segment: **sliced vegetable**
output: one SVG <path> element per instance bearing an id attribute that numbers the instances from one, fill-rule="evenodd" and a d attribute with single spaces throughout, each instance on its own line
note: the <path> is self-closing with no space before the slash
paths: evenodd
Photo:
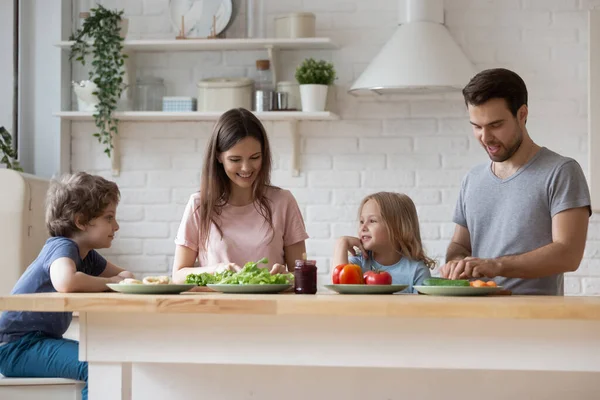
<path id="1" fill-rule="evenodd" d="M 470 284 L 468 280 L 454 280 L 443 278 L 431 277 L 433 278 L 428 278 L 423 281 L 423 285 L 426 286 L 470 286 Z"/>

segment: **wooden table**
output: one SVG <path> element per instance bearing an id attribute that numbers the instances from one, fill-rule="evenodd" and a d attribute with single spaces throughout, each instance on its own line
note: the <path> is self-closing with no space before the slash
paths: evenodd
<path id="1" fill-rule="evenodd" d="M 80 358 L 89 362 L 90 400 L 110 399 L 127 400 L 178 398 L 228 399 L 361 399 L 430 398 L 455 390 L 464 399 L 481 397 L 482 392 L 472 387 L 481 386 L 487 398 L 598 398 L 600 391 L 600 297 L 436 297 L 409 295 L 359 296 L 320 294 L 312 296 L 284 295 L 231 295 L 208 293 L 173 295 L 67 294 L 52 293 L 0 297 L 0 310 L 57 311 L 77 311 L 80 315 Z"/>

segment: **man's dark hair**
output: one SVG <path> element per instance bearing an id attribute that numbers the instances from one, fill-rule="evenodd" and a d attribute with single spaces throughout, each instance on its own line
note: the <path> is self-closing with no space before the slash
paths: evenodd
<path id="1" fill-rule="evenodd" d="M 503 98 L 511 112 L 516 118 L 518 109 L 523 105 L 527 105 L 528 96 L 526 86 L 522 78 L 514 72 L 507 69 L 499 68 L 494 69 L 488 69 L 481 72 L 474 76 L 462 91 L 466 105 L 478 106 L 494 98 Z"/>

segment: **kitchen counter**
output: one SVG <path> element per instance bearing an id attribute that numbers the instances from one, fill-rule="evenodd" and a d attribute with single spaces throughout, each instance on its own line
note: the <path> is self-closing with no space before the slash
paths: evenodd
<path id="1" fill-rule="evenodd" d="M 67 294 L 55 293 L 35 294 L 0 297 L 0 310 L 57 311 L 128 313 L 165 313 L 234 314 L 338 316 L 358 317 L 363 316 L 398 317 L 478 318 L 509 319 L 589 320 L 600 321 L 600 297 L 518 296 L 458 297 L 444 297 L 405 295 L 350 295 L 322 294 L 301 296 L 292 294 L 270 295 L 237 295 L 201 292 L 179 295 L 144 295 L 136 296 L 113 293 L 79 293 Z"/>
<path id="2" fill-rule="evenodd" d="M 80 332 L 80 358 L 89 362 L 89 400 L 112 399 L 118 400 L 180 398 L 236 399 L 355 399 L 438 398 L 459 391 L 461 400 L 478 399 L 484 392 L 487 399 L 505 398 L 584 399 L 597 397 L 600 378 L 600 297 L 536 297 L 514 296 L 466 297 L 436 297 L 411 295 L 359 296 L 328 294 L 301 296 L 292 294 L 270 295 L 233 295 L 199 292 L 179 295 L 128 295 L 112 293 L 84 294 L 37 294 L 0 297 L 0 310 L 58 311 L 79 312 Z"/>

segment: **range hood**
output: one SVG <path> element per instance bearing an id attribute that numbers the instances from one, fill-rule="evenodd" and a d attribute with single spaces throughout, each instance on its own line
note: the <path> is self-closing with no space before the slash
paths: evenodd
<path id="1" fill-rule="evenodd" d="M 443 0 L 399 0 L 400 25 L 392 36 L 348 91 L 353 94 L 361 94 L 372 92 L 379 94 L 412 93 L 429 93 L 461 90 L 477 72 L 474 67 L 443 24 Z"/>

